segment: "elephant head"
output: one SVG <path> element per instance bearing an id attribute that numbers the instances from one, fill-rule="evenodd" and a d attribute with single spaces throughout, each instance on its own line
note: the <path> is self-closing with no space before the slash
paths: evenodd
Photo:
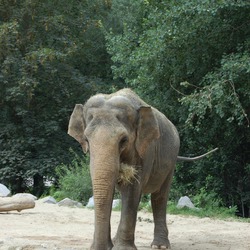
<path id="1" fill-rule="evenodd" d="M 75 138 L 81 145 L 85 153 L 90 152 L 90 168 L 95 205 L 95 228 L 94 241 L 92 247 L 94 249 L 112 249 L 112 243 L 110 237 L 110 218 L 114 191 L 117 181 L 121 164 L 138 165 L 143 158 L 148 146 L 151 142 L 159 137 L 159 128 L 155 117 L 151 107 L 133 97 L 133 92 L 128 90 L 127 93 L 122 95 L 118 93 L 111 95 L 106 95 L 100 94 L 92 97 L 87 101 L 85 105 L 77 104 L 70 118 L 68 134 Z"/>

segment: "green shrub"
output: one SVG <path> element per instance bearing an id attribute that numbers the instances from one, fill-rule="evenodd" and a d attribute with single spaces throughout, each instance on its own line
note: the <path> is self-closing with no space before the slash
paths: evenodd
<path id="1" fill-rule="evenodd" d="M 214 191 L 207 192 L 205 189 L 206 188 L 201 188 L 199 193 L 192 198 L 194 199 L 192 199 L 196 207 L 202 208 L 211 207 L 220 207 L 222 204 L 223 206 L 222 201 Z"/>
<path id="2" fill-rule="evenodd" d="M 92 195 L 92 187 L 89 166 L 89 158 L 83 158 L 79 156 L 74 152 L 74 158 L 70 165 L 66 165 L 64 164 L 60 165 L 56 168 L 56 172 L 58 177 L 59 188 L 58 190 L 54 190 L 53 195 L 55 199 L 60 200 L 67 197 L 71 199 L 76 200 L 85 204 L 89 201 L 88 200 Z"/>

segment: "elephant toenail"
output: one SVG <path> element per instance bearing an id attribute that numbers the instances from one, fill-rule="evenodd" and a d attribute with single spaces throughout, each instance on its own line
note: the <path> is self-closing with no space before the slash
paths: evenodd
<path id="1" fill-rule="evenodd" d="M 159 249 L 157 245 L 152 245 L 152 247 L 151 245 L 152 249 Z"/>

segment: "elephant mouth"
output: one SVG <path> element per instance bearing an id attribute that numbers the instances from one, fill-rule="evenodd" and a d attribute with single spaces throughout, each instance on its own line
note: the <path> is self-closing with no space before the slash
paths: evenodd
<path id="1" fill-rule="evenodd" d="M 119 171 L 119 173 L 117 181 L 118 184 L 121 185 L 125 186 L 133 183 L 134 180 L 138 182 L 139 184 L 138 176 L 137 178 L 138 171 L 135 166 L 122 163 L 121 163 Z"/>

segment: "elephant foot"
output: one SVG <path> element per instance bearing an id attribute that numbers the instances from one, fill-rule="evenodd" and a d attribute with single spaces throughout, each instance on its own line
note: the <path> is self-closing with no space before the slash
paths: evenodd
<path id="1" fill-rule="evenodd" d="M 112 250 L 113 248 L 113 243 L 110 241 L 108 244 L 107 248 L 105 249 L 109 250 Z M 90 248 L 90 250 L 95 250 L 96 248 L 95 244 L 93 242 Z"/>
<path id="2" fill-rule="evenodd" d="M 137 250 L 137 248 L 133 242 L 131 241 L 124 241 L 115 237 L 113 240 L 114 248 L 113 246 L 112 250 Z"/>
<path id="3" fill-rule="evenodd" d="M 127 246 L 121 245 L 123 246 L 115 246 L 111 249 L 114 250 L 136 250 L 138 249 L 134 246 Z"/>
<path id="4" fill-rule="evenodd" d="M 160 246 L 156 245 L 151 245 L 151 248 L 154 249 L 172 249 L 164 245 L 158 245 Z"/>
<path id="5" fill-rule="evenodd" d="M 112 250 L 114 248 L 112 246 L 108 246 L 107 250 Z M 90 250 L 94 250 L 96 249 L 92 246 L 91 245 Z"/>
<path id="6" fill-rule="evenodd" d="M 169 240 L 167 240 L 167 241 L 163 243 L 162 241 L 160 242 L 156 242 L 158 241 L 154 240 L 151 245 L 151 248 L 154 249 L 171 249 L 171 246 Z"/>

